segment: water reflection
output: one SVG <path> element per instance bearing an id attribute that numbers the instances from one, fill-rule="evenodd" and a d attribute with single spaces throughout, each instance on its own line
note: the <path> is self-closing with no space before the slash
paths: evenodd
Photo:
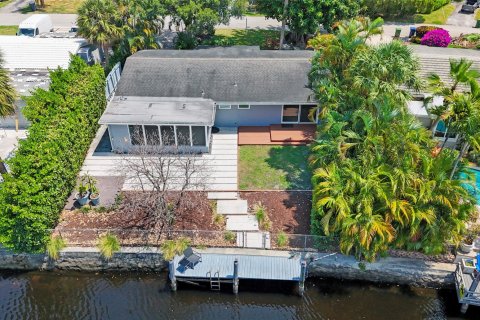
<path id="1" fill-rule="evenodd" d="M 317 279 L 308 282 L 305 296 L 301 298 L 291 294 L 293 287 L 279 283 L 259 282 L 250 283 L 241 281 L 239 296 L 233 296 L 227 288 L 221 293 L 183 287 L 176 293 L 170 293 L 165 274 L 112 274 L 74 273 L 32 272 L 20 274 L 0 274 L 0 319 L 172 319 L 246 319 L 250 320 L 305 319 L 391 319 L 452 319 L 459 316 L 454 292 L 395 286 L 379 286 L 360 283 Z M 461 319 L 480 319 L 480 308 L 471 307 L 468 314 Z"/>

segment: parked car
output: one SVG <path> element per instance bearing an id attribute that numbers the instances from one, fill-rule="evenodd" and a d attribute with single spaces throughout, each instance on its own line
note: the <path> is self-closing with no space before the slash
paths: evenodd
<path id="1" fill-rule="evenodd" d="M 465 4 L 463 6 L 462 4 L 461 12 L 470 13 L 474 13 L 476 9 L 478 9 L 480 5 L 480 1 L 478 0 L 466 0 Z"/>
<path id="2" fill-rule="evenodd" d="M 84 46 L 83 46 L 78 50 L 77 55 L 78 56 L 84 60 L 87 64 L 92 65 L 97 64 L 95 63 L 102 64 L 104 60 L 104 55 L 102 50 L 96 46 L 94 45 L 86 45 Z"/>
<path id="3" fill-rule="evenodd" d="M 47 33 L 53 31 L 53 26 L 52 21 L 49 15 L 43 14 L 34 14 L 20 23 L 17 33 L 18 36 L 24 36 L 35 37 L 41 34 Z"/>

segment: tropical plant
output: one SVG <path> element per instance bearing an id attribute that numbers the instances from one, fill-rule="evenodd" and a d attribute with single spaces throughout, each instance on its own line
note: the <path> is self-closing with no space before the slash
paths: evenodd
<path id="1" fill-rule="evenodd" d="M 47 253 L 49 257 L 53 260 L 58 260 L 60 251 L 66 247 L 66 243 L 64 239 L 60 236 L 51 236 L 46 246 Z"/>
<path id="2" fill-rule="evenodd" d="M 174 259 L 175 255 L 178 255 L 183 253 L 183 251 L 189 247 L 191 242 L 189 238 L 181 237 L 175 240 L 168 240 L 164 241 L 161 245 L 161 249 L 165 260 L 170 261 Z"/>
<path id="3" fill-rule="evenodd" d="M 78 26 L 78 34 L 89 41 L 102 47 L 105 53 L 106 60 L 106 64 L 109 65 L 109 50 L 112 44 L 120 39 L 124 36 L 124 29 L 119 24 L 120 19 L 118 7 L 114 0 L 87 0 L 79 7 L 78 12 L 77 24 Z"/>
<path id="4" fill-rule="evenodd" d="M 450 36 L 449 32 L 443 29 L 436 29 L 438 30 L 433 30 L 428 32 L 422 37 L 421 42 L 422 45 L 426 45 L 432 47 L 448 47 L 452 40 Z"/>
<path id="5" fill-rule="evenodd" d="M 331 32 L 335 22 L 345 19 L 351 18 L 355 16 L 359 13 L 360 7 L 359 1 L 353 0 L 308 1 L 300 0 L 290 0 L 284 15 L 284 0 L 256 0 L 256 9 L 267 17 L 281 21 L 285 20 L 288 27 L 291 32 L 296 43 L 301 44 L 306 44 L 307 36 L 318 32 L 321 25 Z"/>
<path id="6" fill-rule="evenodd" d="M 16 96 L 16 92 L 14 88 L 11 83 L 10 77 L 7 71 L 3 68 L 4 62 L 3 58 L 0 50 L 0 119 L 14 114 L 16 110 L 15 103 Z"/>
<path id="7" fill-rule="evenodd" d="M 334 37 L 316 39 L 314 45 L 318 51 L 312 63 L 311 83 L 322 108 L 322 125 L 318 130 L 318 140 L 312 145 L 310 161 L 314 169 L 312 181 L 314 186 L 313 194 L 312 227 L 316 234 L 340 236 L 340 250 L 345 253 L 353 252 L 359 259 L 371 260 L 393 247 L 422 251 L 429 254 L 441 253 L 447 241 L 458 242 L 468 220 L 472 214 L 475 202 L 464 186 L 468 181 L 451 179 L 448 172 L 454 165 L 456 157 L 454 151 L 446 151 L 434 156 L 432 150 L 436 144 L 431 136 L 407 110 L 407 102 L 410 98 L 410 92 L 398 88 L 403 87 L 418 90 L 423 87 L 418 75 L 419 65 L 409 49 L 397 42 L 379 46 L 366 45 L 364 27 L 357 21 L 340 24 Z"/>
<path id="8" fill-rule="evenodd" d="M 99 236 L 98 246 L 100 253 L 104 258 L 108 260 L 112 258 L 115 252 L 118 252 L 120 249 L 120 244 L 118 239 L 117 236 L 111 233 L 108 233 L 104 235 L 100 237 Z"/>

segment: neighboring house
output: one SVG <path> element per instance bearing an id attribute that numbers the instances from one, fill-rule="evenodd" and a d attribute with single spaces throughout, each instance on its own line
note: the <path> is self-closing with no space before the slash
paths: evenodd
<path id="1" fill-rule="evenodd" d="M 21 109 L 26 105 L 22 98 L 30 95 L 33 90 L 39 87 L 47 89 L 49 85 L 49 71 L 58 68 L 67 69 L 72 55 L 83 55 L 88 61 L 88 58 L 81 49 L 88 45 L 85 39 L 77 38 L 36 38 L 20 36 L 0 36 L 0 48 L 4 61 L 4 68 L 10 72 L 11 79 L 19 97 L 17 104 L 19 110 L 18 119 L 18 128 L 24 129 L 28 127 L 28 121 L 22 116 Z M 0 119 L 0 128 L 16 128 L 16 117 L 11 117 L 6 119 Z"/>
<path id="2" fill-rule="evenodd" d="M 255 47 L 221 47 L 186 51 L 166 50 L 150 50 L 140 51 L 127 59 L 115 96 L 99 122 L 108 126 L 112 151 L 127 152 L 135 145 L 175 145 L 192 148 L 197 151 L 208 152 L 212 127 L 239 127 L 239 133 L 244 128 L 275 126 L 275 130 L 290 127 L 308 126 L 317 123 L 318 115 L 311 111 L 316 107 L 312 91 L 308 86 L 307 76 L 311 66 L 312 51 L 265 51 Z M 434 48 L 411 46 L 415 54 L 420 58 L 423 77 L 435 72 L 447 81 L 449 70 L 449 59 L 464 56 L 475 61 L 475 67 L 480 67 L 480 55 L 468 50 Z M 423 95 L 417 94 L 417 100 L 409 103 L 409 109 L 425 126 L 429 126 L 432 120 L 422 103 Z M 435 98 L 435 103 L 442 101 Z"/>

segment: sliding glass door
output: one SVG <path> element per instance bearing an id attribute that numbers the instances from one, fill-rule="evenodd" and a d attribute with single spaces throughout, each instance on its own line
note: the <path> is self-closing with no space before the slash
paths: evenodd
<path id="1" fill-rule="evenodd" d="M 317 112 L 315 112 L 316 105 L 284 105 L 282 111 L 282 123 L 317 123 Z M 313 122 L 311 116 L 313 114 Z"/>

